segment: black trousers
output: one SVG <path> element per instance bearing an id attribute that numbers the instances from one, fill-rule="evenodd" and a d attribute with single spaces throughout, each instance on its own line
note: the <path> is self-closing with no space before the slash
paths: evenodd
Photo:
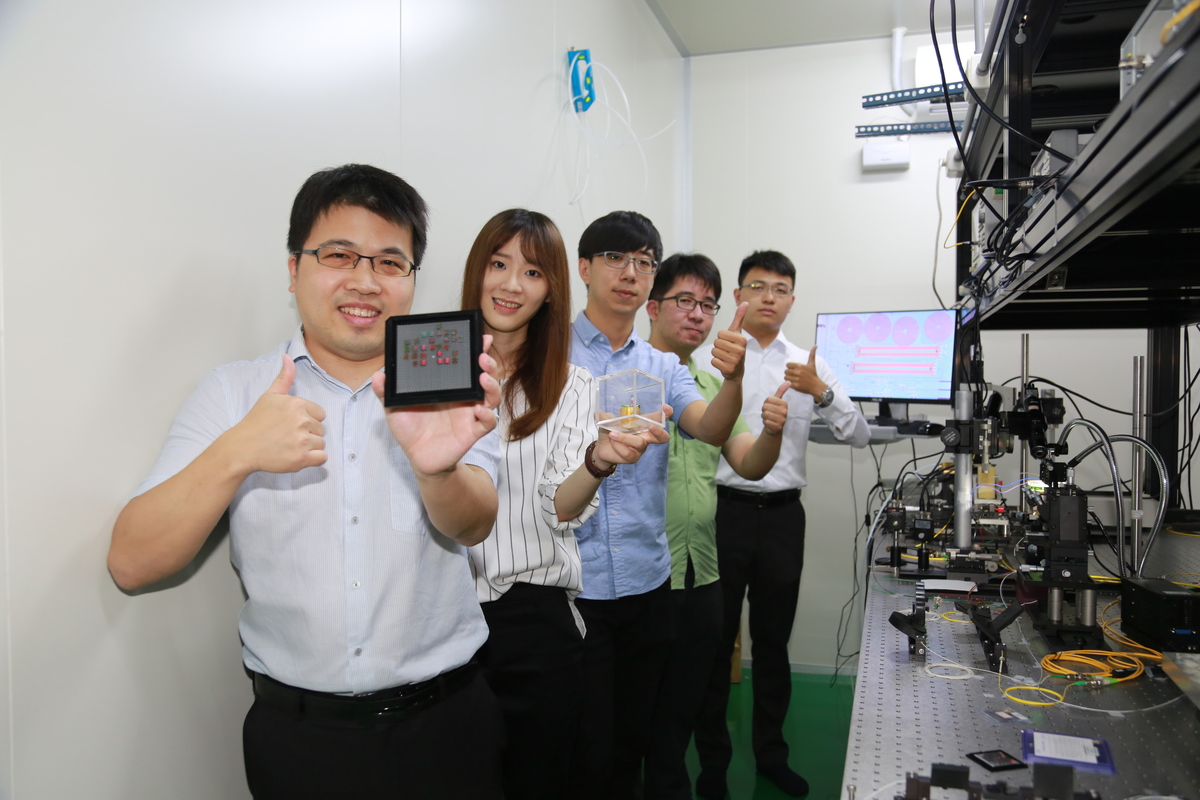
<path id="1" fill-rule="evenodd" d="M 505 721 L 507 737 L 503 760 L 503 783 L 505 800 L 560 800 L 568 796 L 567 780 L 582 708 L 583 636 L 578 627 L 565 589 L 517 582 L 497 601 L 481 604 L 490 632 L 488 640 L 477 656 L 487 682 L 497 697 Z"/>
<path id="2" fill-rule="evenodd" d="M 804 555 L 805 514 L 800 502 L 765 508 L 720 497 L 716 517 L 719 568 L 723 590 L 723 626 L 720 644 L 711 671 L 708 688 L 696 729 L 696 744 L 702 769 L 725 772 L 733 755 L 726 719 L 730 680 L 730 659 L 740 625 L 743 597 L 748 597 L 753 674 L 751 682 L 753 693 L 752 745 L 758 768 L 787 763 L 789 752 L 782 730 L 792 692 L 788 646 L 797 606 Z"/>
<path id="3" fill-rule="evenodd" d="M 708 686 L 709 671 L 702 666 L 713 663 L 721 638 L 723 608 L 721 581 L 700 586 L 691 586 L 671 591 L 677 623 L 676 635 L 668 654 L 652 725 L 652 737 L 644 771 L 646 800 L 692 800 L 692 788 L 684 757 Z M 691 577 L 691 563 L 687 573 Z"/>
<path id="4" fill-rule="evenodd" d="M 673 629 L 672 603 L 668 581 L 650 592 L 608 600 L 575 600 L 588 628 L 584 643 L 584 699 L 582 724 L 567 797 L 573 800 L 626 800 L 638 796 L 642 764 L 649 745 L 652 714 Z"/>
<path id="5" fill-rule="evenodd" d="M 255 800 L 326 800 L 343 797 L 358 800 L 443 800 L 447 798 L 500 799 L 500 748 L 503 735 L 501 718 L 494 696 L 481 676 L 476 676 L 472 683 L 439 702 L 408 717 L 371 723 L 313 718 L 286 711 L 256 699 L 245 719 L 243 730 L 244 757 L 249 788 Z"/>

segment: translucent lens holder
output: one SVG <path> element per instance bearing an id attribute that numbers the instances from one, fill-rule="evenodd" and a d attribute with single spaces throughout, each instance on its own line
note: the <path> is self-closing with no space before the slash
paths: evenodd
<path id="1" fill-rule="evenodd" d="M 631 369 L 599 377 L 596 382 L 597 408 L 597 423 L 599 427 L 621 433 L 638 433 L 649 430 L 652 425 L 665 428 L 666 422 L 662 408 L 664 401 L 664 384 L 662 380 L 639 369 Z"/>

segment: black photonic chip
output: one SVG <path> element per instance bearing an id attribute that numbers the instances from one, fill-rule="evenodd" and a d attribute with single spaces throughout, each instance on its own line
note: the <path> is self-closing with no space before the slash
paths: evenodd
<path id="1" fill-rule="evenodd" d="M 1027 766 L 1024 762 L 1002 750 L 993 750 L 989 751 L 980 751 L 966 754 L 967 757 L 991 771 L 1000 771 L 1021 768 Z"/>
<path id="2" fill-rule="evenodd" d="M 479 357 L 482 352 L 482 316 L 479 310 L 461 311 L 391 317 L 387 319 L 384 404 L 389 407 L 460 401 L 479 401 L 485 397 L 480 381 Z"/>

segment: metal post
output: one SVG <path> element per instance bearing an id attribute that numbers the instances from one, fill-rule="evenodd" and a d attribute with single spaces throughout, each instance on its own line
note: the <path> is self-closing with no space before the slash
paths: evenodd
<path id="1" fill-rule="evenodd" d="M 1139 447 L 1133 446 L 1133 458 L 1131 488 L 1131 548 L 1132 564 L 1137 565 L 1141 563 L 1141 552 L 1143 509 L 1144 451 Z M 1132 435 L 1144 439 L 1145 356 L 1135 356 L 1133 363 Z"/>
<path id="2" fill-rule="evenodd" d="M 1023 333 L 1021 337 L 1020 371 L 1021 371 L 1020 385 L 1017 397 L 1022 398 L 1029 379 L 1029 334 Z M 1029 449 L 1026 440 L 1020 439 L 1019 481 L 1029 479 L 1028 468 Z M 1024 491 L 1018 491 L 1019 502 L 1019 510 L 1024 512 L 1027 508 L 1027 503 Z"/>
<path id="3" fill-rule="evenodd" d="M 1063 589 L 1058 587 L 1048 588 L 1047 597 L 1047 618 L 1052 622 L 1057 624 L 1062 622 L 1063 597 Z"/>
<path id="4" fill-rule="evenodd" d="M 1180 379 L 1181 339 L 1179 327 L 1166 326 L 1148 330 L 1147 387 L 1147 440 L 1159 453 L 1166 465 L 1171 487 L 1178 486 L 1178 455 L 1180 422 L 1178 400 L 1181 393 Z M 1153 497 L 1158 497 L 1160 490 L 1157 479 L 1144 488 Z M 1171 506 L 1172 497 L 1158 498 Z"/>
<path id="5" fill-rule="evenodd" d="M 975 0 L 974 5 L 974 35 L 975 39 L 974 48 L 975 55 L 981 55 L 984 47 L 985 31 L 985 0 Z M 969 76 L 964 76 L 967 80 L 971 80 Z"/>
<path id="6" fill-rule="evenodd" d="M 1097 594 L 1095 589 L 1083 589 L 1078 591 L 1076 600 L 1077 606 L 1077 621 L 1080 625 L 1091 628 L 1096 627 L 1096 602 Z"/>
<path id="7" fill-rule="evenodd" d="M 987 37 L 981 52 L 981 60 L 976 70 L 979 75 L 988 74 L 995 49 L 998 35 L 1002 28 L 1008 5 L 1008 0 L 1000 0 L 995 7 L 992 23 L 987 33 Z"/>
<path id="8" fill-rule="evenodd" d="M 971 516 L 973 507 L 973 462 L 971 453 L 955 453 L 954 460 L 955 477 L 954 492 L 954 546 L 962 550 L 969 549 L 972 541 Z M 973 415 L 973 394 L 968 384 L 961 384 L 955 395 L 955 419 L 963 421 L 970 420 Z"/>

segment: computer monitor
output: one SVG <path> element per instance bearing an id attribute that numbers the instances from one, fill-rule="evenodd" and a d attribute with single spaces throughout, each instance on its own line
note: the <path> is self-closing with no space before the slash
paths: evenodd
<path id="1" fill-rule="evenodd" d="M 890 408 L 909 403 L 952 403 L 959 313 L 954 310 L 928 310 L 845 313 L 823 313 L 817 315 L 816 341 L 818 352 L 831 366 L 853 401 L 880 401 L 880 418 L 891 417 Z"/>

